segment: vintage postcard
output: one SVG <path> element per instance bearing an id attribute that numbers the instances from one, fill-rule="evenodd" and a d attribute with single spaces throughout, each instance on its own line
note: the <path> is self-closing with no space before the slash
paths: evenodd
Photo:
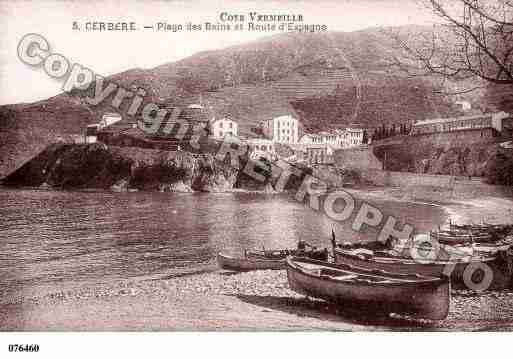
<path id="1" fill-rule="evenodd" d="M 186 1 L 3 1 L 0 9 L 0 331 L 164 331 L 510 331 L 513 327 L 513 2 L 506 0 Z M 39 343 L 10 343 L 7 352 L 38 352 Z"/>

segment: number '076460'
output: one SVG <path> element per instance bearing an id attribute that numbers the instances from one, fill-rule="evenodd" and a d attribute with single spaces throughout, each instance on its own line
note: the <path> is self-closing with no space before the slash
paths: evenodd
<path id="1" fill-rule="evenodd" d="M 11 352 L 38 352 L 39 350 L 39 345 L 35 344 L 9 344 L 8 347 L 8 351 Z"/>

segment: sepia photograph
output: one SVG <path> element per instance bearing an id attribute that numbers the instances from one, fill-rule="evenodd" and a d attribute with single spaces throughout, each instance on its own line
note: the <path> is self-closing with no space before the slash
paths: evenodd
<path id="1" fill-rule="evenodd" d="M 34 332 L 344 332 L 492 332 L 513 331 L 513 1 L 495 0 L 139 1 L 35 1 L 0 0 L 0 328 L 0 334 Z M 43 342 L 22 337 L 0 348 L 2 353 L 39 352 Z"/>

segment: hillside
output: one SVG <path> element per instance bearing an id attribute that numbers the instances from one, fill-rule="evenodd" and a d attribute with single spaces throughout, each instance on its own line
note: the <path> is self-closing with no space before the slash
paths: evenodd
<path id="1" fill-rule="evenodd" d="M 409 78 L 387 67 L 385 59 L 394 51 L 394 44 L 378 28 L 348 33 L 306 34 L 280 34 L 242 45 L 214 51 L 202 52 L 185 59 L 146 70 L 135 69 L 114 75 L 108 78 L 127 88 L 137 86 L 147 89 L 145 100 L 173 106 L 181 106 L 199 102 L 210 106 L 219 116 L 230 115 L 240 123 L 240 132 L 247 135 L 260 120 L 290 112 L 299 117 L 305 129 L 311 131 L 357 124 L 375 126 L 382 122 L 390 124 L 449 114 L 452 110 L 446 100 L 433 92 L 433 82 L 425 78 Z M 62 94 L 33 104 L 0 106 L 0 176 L 6 175 L 58 138 L 80 133 L 86 124 L 94 122 L 106 111 L 116 110 L 111 107 L 112 95 L 97 106 L 89 106 L 82 98 L 89 93 Z M 120 110 L 127 111 L 128 102 Z"/>

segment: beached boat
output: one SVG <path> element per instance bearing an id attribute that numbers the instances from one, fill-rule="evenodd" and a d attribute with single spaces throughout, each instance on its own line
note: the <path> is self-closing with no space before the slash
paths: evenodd
<path id="1" fill-rule="evenodd" d="M 497 254 L 498 252 L 505 251 L 513 245 L 513 236 L 507 236 L 500 240 L 491 242 L 475 242 L 456 244 L 451 245 L 438 243 L 436 244 L 438 248 L 437 259 L 446 259 L 477 255 L 479 256 Z M 388 254 L 401 257 L 410 257 L 413 250 L 420 252 L 431 249 L 431 245 L 422 241 L 418 244 L 412 238 L 391 243 L 390 249 L 383 245 L 377 249 Z M 356 248 L 362 248 L 362 246 L 357 246 Z"/>
<path id="2" fill-rule="evenodd" d="M 217 253 L 217 261 L 220 268 L 228 270 L 237 271 L 265 270 L 285 269 L 286 263 L 286 258 L 276 259 L 272 259 L 252 257 L 241 257 L 239 258 L 230 256 L 222 253 Z"/>
<path id="3" fill-rule="evenodd" d="M 462 225 L 450 223 L 450 229 L 452 230 L 473 231 L 477 231 L 486 232 L 496 236 L 500 238 L 512 233 L 513 229 L 513 224 L 490 224 L 486 223 L 478 224 L 462 224 Z"/>
<path id="4" fill-rule="evenodd" d="M 462 252 L 466 252 L 470 254 L 484 255 L 489 254 L 495 254 L 506 251 L 513 246 L 513 236 L 508 236 L 496 242 L 488 243 L 482 243 L 462 244 L 458 245 L 450 246 L 457 251 Z M 444 248 L 449 248 L 449 245 Z"/>
<path id="5" fill-rule="evenodd" d="M 400 273 L 407 274 L 416 273 L 421 275 L 438 277 L 442 275 L 449 275 L 455 287 L 467 287 L 470 279 L 476 288 L 487 289 L 496 289 L 509 287 L 511 274 L 508 264 L 511 260 L 506 251 L 474 251 L 468 254 L 454 247 L 454 251 L 445 257 L 426 258 L 419 257 L 427 254 L 422 252 L 417 260 L 402 254 L 397 254 L 390 250 L 381 249 L 373 242 L 369 244 L 352 244 L 340 245 L 334 248 L 334 254 L 335 262 L 339 264 L 346 264 L 376 270 L 381 270 L 393 273 Z"/>
<path id="6" fill-rule="evenodd" d="M 238 271 L 260 270 L 271 269 L 285 269 L 285 259 L 289 256 L 295 256 L 306 257 L 319 260 L 327 260 L 329 253 L 327 249 L 314 249 L 302 251 L 287 249 L 280 250 L 244 250 L 244 257 L 233 257 L 219 252 L 217 258 L 219 266 L 223 269 Z"/>
<path id="7" fill-rule="evenodd" d="M 484 243 L 488 243 L 498 239 L 494 234 L 488 232 L 482 231 L 451 230 L 440 230 L 436 231 L 431 231 L 430 236 L 435 240 L 442 244 L 447 244 L 451 245 L 471 243 L 475 242 Z"/>
<path id="8" fill-rule="evenodd" d="M 244 253 L 245 257 L 267 259 L 284 259 L 288 256 L 304 256 L 312 259 L 323 260 L 327 260 L 329 255 L 328 249 L 318 249 L 302 251 L 287 249 L 283 249 L 281 250 L 246 250 Z"/>
<path id="9" fill-rule="evenodd" d="M 357 306 L 369 310 L 375 310 L 390 313 L 404 314 L 424 319 L 439 320 L 445 319 L 449 311 L 450 295 L 450 281 L 448 277 L 432 277 L 413 274 L 394 274 L 378 270 L 373 270 L 344 264 L 340 265 L 298 257 L 287 257 L 287 271 L 288 281 L 291 289 L 302 294 L 335 303 L 347 308 Z"/>

